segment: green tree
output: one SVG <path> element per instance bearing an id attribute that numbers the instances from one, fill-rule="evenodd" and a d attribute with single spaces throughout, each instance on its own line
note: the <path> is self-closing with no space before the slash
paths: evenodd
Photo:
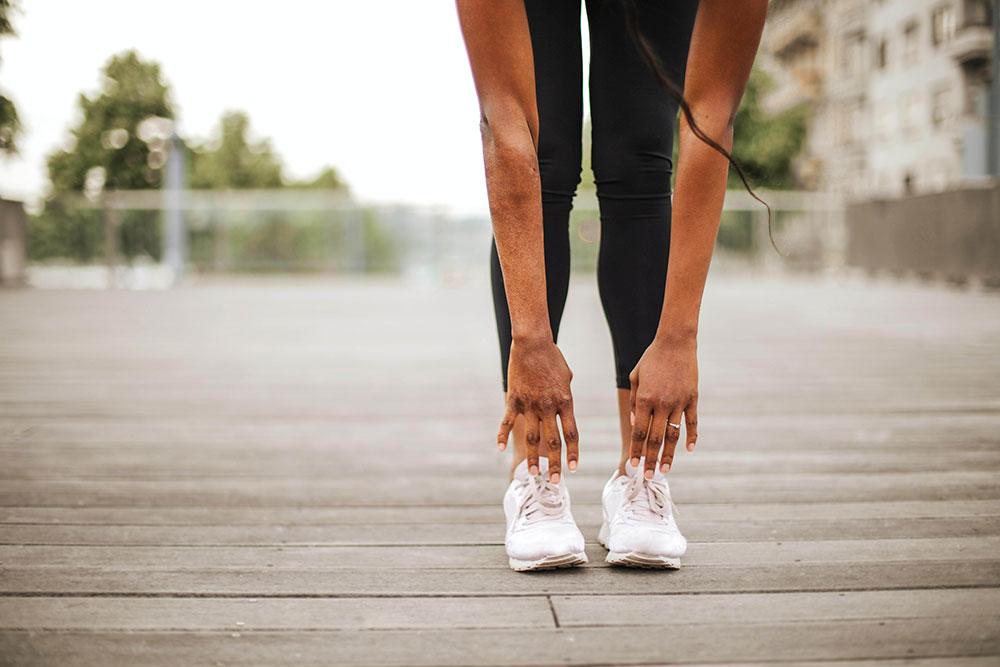
<path id="1" fill-rule="evenodd" d="M 0 92 L 0 154 L 11 155 L 17 152 L 17 141 L 21 133 L 22 129 L 17 109 L 13 101 Z M 0 0 L 0 37 L 16 35 L 10 16 L 18 7 L 16 0 Z"/>
<path id="2" fill-rule="evenodd" d="M 807 105 L 799 105 L 777 113 L 770 113 L 763 108 L 762 100 L 773 87 L 773 81 L 765 71 L 756 67 L 752 72 L 742 101 L 734 122 L 734 140 L 733 153 L 753 186 L 775 189 L 791 188 L 798 184 L 794 172 L 794 160 L 801 152 L 806 135 L 808 109 Z M 730 187 L 742 188 L 738 176 L 731 170 Z"/>
<path id="3" fill-rule="evenodd" d="M 100 91 L 93 98 L 81 93 L 78 99 L 81 116 L 79 124 L 71 130 L 72 148 L 55 151 L 48 159 L 49 176 L 54 194 L 100 189 L 99 184 L 105 189 L 142 189 L 160 186 L 166 157 L 166 142 L 173 126 L 164 120 L 175 117 L 168 86 L 162 81 L 159 63 L 143 60 L 136 51 L 131 50 L 113 56 L 102 70 L 103 83 Z"/>
<path id="4" fill-rule="evenodd" d="M 191 150 L 190 187 L 202 189 L 227 189 L 278 188 L 284 184 L 283 169 L 280 159 L 275 153 L 269 139 L 252 140 L 250 136 L 250 123 L 248 115 L 241 111 L 230 111 L 223 115 L 212 140 Z"/>
<path id="5" fill-rule="evenodd" d="M 52 195 L 39 215 L 32 218 L 29 227 L 29 252 L 33 258 L 66 257 L 86 261 L 100 255 L 103 237 L 101 212 L 72 209 L 62 201 L 62 195 L 82 193 L 94 197 L 106 189 L 143 189 L 160 187 L 166 157 L 167 141 L 173 130 L 174 109 L 158 63 L 142 59 L 134 49 L 112 56 L 102 70 L 102 86 L 96 95 L 79 94 L 80 121 L 71 130 L 70 147 L 54 151 L 47 159 Z M 128 211 L 120 218 L 119 245 L 121 254 L 128 258 L 143 254 L 158 258 L 160 249 L 158 215 L 149 211 Z"/>
<path id="6" fill-rule="evenodd" d="M 297 187 L 317 189 L 325 189 L 346 191 L 349 188 L 335 168 L 328 166 L 322 169 L 314 178 L 300 181 L 295 181 L 288 183 L 292 187 Z"/>

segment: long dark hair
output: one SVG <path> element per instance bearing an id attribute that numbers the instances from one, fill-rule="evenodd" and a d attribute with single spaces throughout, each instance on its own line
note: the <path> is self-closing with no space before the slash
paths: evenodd
<path id="1" fill-rule="evenodd" d="M 678 104 L 693 134 L 701 141 L 726 158 L 739 177 L 743 185 L 749 194 L 766 208 L 768 219 L 768 235 L 771 243 L 778 255 L 783 255 L 776 243 L 773 235 L 772 210 L 768 203 L 756 194 L 738 160 L 726 149 L 702 130 L 696 121 L 690 107 L 683 94 L 683 89 L 667 74 L 661 61 L 649 42 L 640 30 L 638 23 L 638 13 L 635 0 L 621 0 L 625 16 L 626 29 L 642 57 L 660 85 Z"/>

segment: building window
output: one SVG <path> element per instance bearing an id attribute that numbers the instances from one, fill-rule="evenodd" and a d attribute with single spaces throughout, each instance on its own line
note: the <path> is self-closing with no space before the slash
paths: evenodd
<path id="1" fill-rule="evenodd" d="M 992 23 L 992 8 L 990 0 L 965 0 L 964 7 L 963 25 L 968 26 L 978 25 L 979 26 L 990 26 Z"/>
<path id="2" fill-rule="evenodd" d="M 883 36 L 877 42 L 875 50 L 875 67 L 878 69 L 885 69 L 888 65 L 888 51 L 889 47 L 887 38 Z"/>
<path id="3" fill-rule="evenodd" d="M 904 28 L 903 35 L 903 60 L 908 65 L 912 65 L 919 61 L 919 26 L 918 21 L 914 20 L 907 23 Z"/>
<path id="4" fill-rule="evenodd" d="M 931 102 L 931 120 L 932 124 L 935 128 L 939 128 L 946 124 L 951 118 L 952 112 L 950 88 L 942 87 L 937 89 L 932 93 Z"/>
<path id="5" fill-rule="evenodd" d="M 956 18 L 954 7 L 950 4 L 940 6 L 933 10 L 931 17 L 931 38 L 932 44 L 936 47 L 948 42 L 953 38 L 956 28 Z"/>

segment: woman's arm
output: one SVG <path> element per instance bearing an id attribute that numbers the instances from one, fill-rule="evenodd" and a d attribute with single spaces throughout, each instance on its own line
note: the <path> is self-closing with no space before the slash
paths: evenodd
<path id="1" fill-rule="evenodd" d="M 727 158 L 698 138 L 681 113 L 679 160 L 672 216 L 670 250 L 663 308 L 655 339 L 633 371 L 631 396 L 634 419 L 631 456 L 634 465 L 645 452 L 647 476 L 655 469 L 660 446 L 665 443 L 659 465 L 666 471 L 671 465 L 679 436 L 679 425 L 684 414 L 687 430 L 687 449 L 692 451 L 697 437 L 697 398 L 698 380 L 696 344 L 702 295 L 720 221 L 729 165 Z M 756 54 L 767 10 L 767 0 L 701 0 L 692 36 L 685 78 L 684 95 L 699 128 L 727 150 L 732 149 L 733 123 Z"/>
<path id="2" fill-rule="evenodd" d="M 539 443 L 543 438 L 551 478 L 558 481 L 561 459 L 561 443 L 556 416 L 561 420 L 570 470 L 575 469 L 578 457 L 578 440 L 570 390 L 571 372 L 553 340 L 547 309 L 540 182 L 537 156 L 538 126 L 533 59 L 524 0 L 457 0 L 458 13 L 480 104 L 482 140 L 491 217 L 511 316 L 513 341 L 510 354 L 506 411 L 498 435 L 498 446 L 504 450 L 516 416 L 525 415 L 529 470 L 537 474 Z"/>

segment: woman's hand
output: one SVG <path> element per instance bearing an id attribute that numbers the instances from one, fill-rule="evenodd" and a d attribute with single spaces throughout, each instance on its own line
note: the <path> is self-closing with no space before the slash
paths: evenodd
<path id="1" fill-rule="evenodd" d="M 641 456 L 645 456 L 645 477 L 652 478 L 659 457 L 661 471 L 665 473 L 670 469 L 679 437 L 682 414 L 686 424 L 687 451 L 693 451 L 697 437 L 697 406 L 698 382 L 697 346 L 695 337 L 691 336 L 677 339 L 656 338 L 647 349 L 630 375 L 631 388 L 630 399 L 632 418 L 632 431 L 630 457 L 633 466 L 637 467 Z"/>
<path id="2" fill-rule="evenodd" d="M 541 442 L 548 460 L 549 479 L 554 483 L 558 482 L 561 469 L 562 442 L 556 417 L 559 416 L 562 434 L 566 444 L 569 470 L 575 470 L 579 456 L 577 431 L 570 388 L 572 373 L 560 351 L 549 336 L 528 340 L 515 338 L 511 347 L 508 370 L 508 390 L 506 396 L 506 409 L 498 434 L 498 446 L 501 451 L 505 449 L 517 416 L 523 415 L 526 422 L 527 463 L 530 474 L 537 475 L 539 470 L 539 445 Z"/>

